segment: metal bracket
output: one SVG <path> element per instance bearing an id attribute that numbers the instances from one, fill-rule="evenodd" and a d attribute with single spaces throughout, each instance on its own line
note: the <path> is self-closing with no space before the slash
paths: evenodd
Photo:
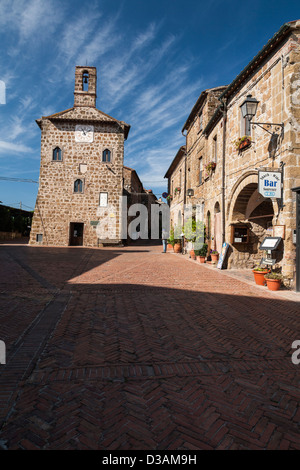
<path id="1" fill-rule="evenodd" d="M 262 126 L 268 126 L 272 127 L 273 126 L 281 128 L 281 134 L 283 134 L 284 126 L 284 124 L 276 123 L 265 123 L 251 122 L 249 123 L 253 126 L 257 126 L 256 125 L 263 129 L 263 130 L 267 132 L 271 135 L 275 134 L 273 133 L 275 132 L 271 132 L 267 129 Z"/>

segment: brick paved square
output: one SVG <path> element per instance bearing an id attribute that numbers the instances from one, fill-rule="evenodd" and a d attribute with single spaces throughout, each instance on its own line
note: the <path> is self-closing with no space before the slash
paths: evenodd
<path id="1" fill-rule="evenodd" d="M 1 245 L 0 256 L 3 269 L 1 275 L 1 325 L 0 338 L 7 344 L 7 365 L 0 365 L 1 445 L 4 449 L 190 450 L 194 449 L 299 449 L 299 367 L 291 362 L 292 344 L 299 334 L 299 303 L 218 270 L 206 267 L 172 253 L 162 254 L 161 246 L 131 246 L 115 249 L 55 248 Z"/>

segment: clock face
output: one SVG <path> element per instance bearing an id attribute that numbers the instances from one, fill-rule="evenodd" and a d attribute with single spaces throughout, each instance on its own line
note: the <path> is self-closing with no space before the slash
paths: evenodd
<path id="1" fill-rule="evenodd" d="M 75 128 L 75 141 L 77 142 L 81 142 L 86 143 L 93 142 L 94 136 L 94 126 L 90 125 L 76 125 Z"/>

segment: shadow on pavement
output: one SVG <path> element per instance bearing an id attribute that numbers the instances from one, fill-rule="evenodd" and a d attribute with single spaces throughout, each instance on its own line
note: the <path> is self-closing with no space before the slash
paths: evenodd
<path id="1" fill-rule="evenodd" d="M 0 247 L 1 264 L 1 339 L 7 344 L 7 364 L 0 366 L 0 390 L 4 413 L 0 435 L 3 448 L 135 450 L 140 449 L 188 450 L 193 449 L 262 449 L 277 448 L 300 449 L 298 424 L 299 366 L 292 363 L 292 344 L 299 332 L 299 304 L 275 297 L 267 292 L 168 254 L 161 255 L 161 247 L 112 249 L 9 247 Z"/>

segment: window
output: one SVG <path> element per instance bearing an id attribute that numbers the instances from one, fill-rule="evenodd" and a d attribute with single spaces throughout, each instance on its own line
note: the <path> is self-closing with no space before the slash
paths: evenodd
<path id="1" fill-rule="evenodd" d="M 203 160 L 201 156 L 199 159 L 199 184 L 202 184 L 203 180 Z"/>
<path id="2" fill-rule="evenodd" d="M 202 112 L 199 116 L 199 132 L 203 130 L 203 117 Z"/>
<path id="3" fill-rule="evenodd" d="M 36 240 L 39 244 L 40 243 L 43 241 L 43 234 L 37 234 L 36 236 Z"/>
<path id="4" fill-rule="evenodd" d="M 81 179 L 77 179 L 74 183 L 74 192 L 77 193 L 82 193 L 83 191 L 83 181 Z"/>
<path id="5" fill-rule="evenodd" d="M 62 161 L 62 151 L 59 147 L 55 147 L 53 150 L 52 156 L 52 160 L 55 161 Z"/>
<path id="6" fill-rule="evenodd" d="M 248 116 L 244 118 L 243 119 L 242 112 L 241 113 L 241 122 L 240 127 L 241 133 L 240 137 L 246 136 L 250 136 L 251 134 L 251 129 L 250 120 Z"/>
<path id="7" fill-rule="evenodd" d="M 105 149 L 102 154 L 102 161 L 105 162 L 111 162 L 111 151 L 109 149 Z"/>
<path id="8" fill-rule="evenodd" d="M 215 163 L 217 163 L 217 136 L 214 136 L 213 141 L 213 153 L 212 158 Z"/>

